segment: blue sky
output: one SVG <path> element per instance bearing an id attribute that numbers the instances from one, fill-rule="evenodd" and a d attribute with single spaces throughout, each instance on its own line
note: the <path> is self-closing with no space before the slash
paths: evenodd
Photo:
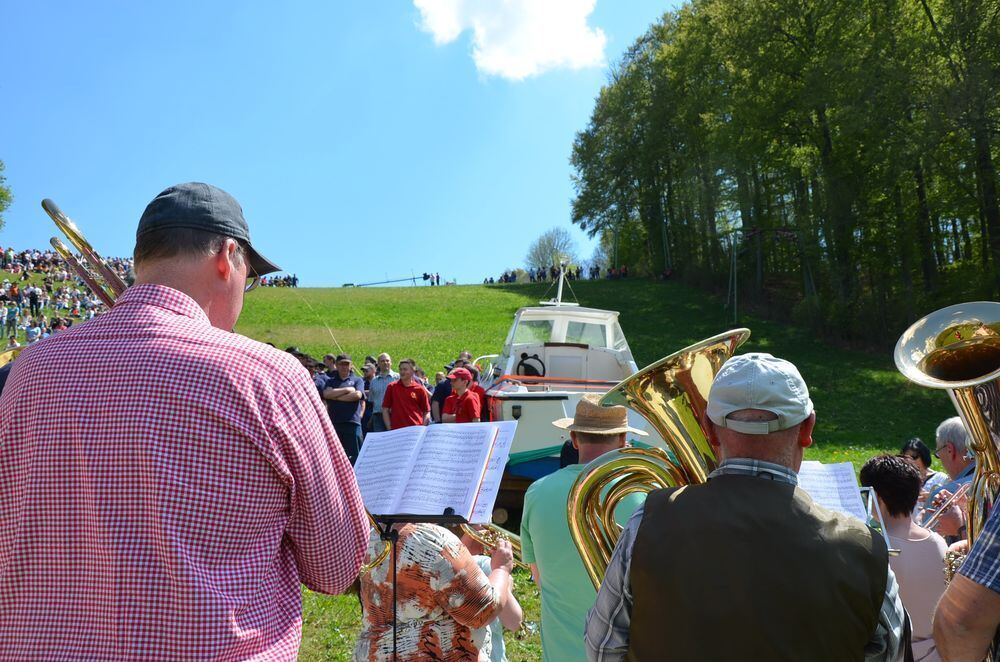
<path id="1" fill-rule="evenodd" d="M 167 185 L 195 179 L 228 189 L 243 205 L 255 246 L 308 286 L 336 286 L 437 271 L 445 279 L 467 284 L 522 264 L 529 242 L 554 225 L 570 228 L 571 170 L 568 162 L 574 133 L 585 126 L 608 65 L 670 5 L 646 0 L 406 0 L 369 2 L 119 2 L 4 2 L 0 27 L 0 60 L 6 64 L 0 82 L 0 153 L 15 200 L 6 213 L 0 245 L 43 248 L 56 231 L 38 204 L 47 196 L 56 201 L 104 255 L 130 255 L 137 220 L 147 202 Z M 585 258 L 595 244 L 572 227 Z"/>

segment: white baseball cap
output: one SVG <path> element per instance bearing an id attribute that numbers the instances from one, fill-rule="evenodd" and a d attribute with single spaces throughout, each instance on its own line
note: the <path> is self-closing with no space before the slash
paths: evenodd
<path id="1" fill-rule="evenodd" d="M 707 415 L 716 425 L 745 434 L 767 434 L 796 426 L 809 417 L 814 409 L 807 387 L 797 368 L 792 363 L 765 353 L 749 353 L 730 358 L 723 366 L 713 381 L 708 398 Z M 774 413 L 777 418 L 769 421 L 740 421 L 727 418 L 734 412 L 747 409 L 758 409 Z"/>

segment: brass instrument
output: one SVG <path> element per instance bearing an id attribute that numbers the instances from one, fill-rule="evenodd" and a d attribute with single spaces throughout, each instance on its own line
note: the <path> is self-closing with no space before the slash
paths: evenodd
<path id="1" fill-rule="evenodd" d="M 391 551 L 391 543 L 388 541 L 383 541 L 383 548 L 375 557 L 371 562 L 364 564 L 360 567 L 359 574 L 364 574 L 369 572 L 380 565 L 384 561 Z M 370 512 L 365 511 L 371 525 L 376 531 L 380 530 Z"/>
<path id="2" fill-rule="evenodd" d="M 1000 302 L 969 302 L 940 309 L 915 322 L 898 340 L 894 354 L 895 363 L 902 374 L 919 385 L 947 391 L 970 436 L 969 448 L 976 456 L 976 470 L 969 489 L 967 509 L 967 528 L 970 548 L 974 545 L 1000 492 Z M 964 560 L 951 553 L 946 560 L 946 577 L 955 573 Z M 995 637 L 987 659 L 996 660 L 997 641 Z"/>
<path id="3" fill-rule="evenodd" d="M 0 352 L 0 368 L 12 362 L 17 356 L 24 348 L 23 346 Z"/>
<path id="4" fill-rule="evenodd" d="M 604 406 L 623 405 L 640 413 L 657 431 L 673 453 L 673 459 L 662 449 L 625 448 L 609 452 L 588 464 L 575 481 L 568 498 L 568 515 L 571 534 L 594 586 L 599 587 L 621 531 L 613 516 L 615 507 L 627 495 L 659 488 L 702 483 L 718 463 L 701 424 L 711 384 L 721 367 L 750 336 L 749 329 L 740 328 L 717 335 L 685 348 L 650 365 L 615 386 L 600 401 Z"/>
<path id="5" fill-rule="evenodd" d="M 936 526 L 939 519 L 952 505 L 956 501 L 966 494 L 971 486 L 971 483 L 966 483 L 960 487 L 950 496 L 936 509 L 920 523 L 921 527 L 932 529 Z"/>
<path id="6" fill-rule="evenodd" d="M 511 545 L 516 566 L 525 570 L 530 570 L 528 564 L 521 560 L 522 552 L 520 536 L 509 531 L 493 523 L 485 525 L 484 529 L 477 529 L 471 524 L 461 524 L 461 530 L 467 535 L 481 545 L 487 553 L 494 548 L 500 540 L 507 540 Z"/>

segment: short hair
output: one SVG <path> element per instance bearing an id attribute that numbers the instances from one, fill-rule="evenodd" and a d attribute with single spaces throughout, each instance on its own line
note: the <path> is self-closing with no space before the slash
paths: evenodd
<path id="1" fill-rule="evenodd" d="M 920 473 L 915 466 L 902 457 L 889 455 L 881 455 L 869 459 L 863 466 L 860 472 L 860 481 L 863 486 L 872 488 L 885 504 L 890 515 L 898 517 L 910 515 L 916 505 L 922 484 Z"/>
<path id="2" fill-rule="evenodd" d="M 219 251 L 228 236 L 193 228 L 165 228 L 146 232 L 137 237 L 133 255 L 134 262 L 138 264 L 156 260 L 174 258 L 180 255 L 207 256 Z M 245 259 L 245 248 L 240 240 L 233 240 L 237 242 L 239 258 Z"/>
<path id="3" fill-rule="evenodd" d="M 415 370 L 416 366 L 416 364 L 414 360 L 410 358 L 404 358 L 399 361 L 399 365 L 401 366 L 405 364 L 408 364 L 412 367 L 410 368 Z"/>
<path id="4" fill-rule="evenodd" d="M 960 417 L 954 416 L 943 421 L 938 427 L 936 431 L 936 439 L 938 448 L 948 442 L 953 444 L 957 452 L 961 454 L 965 452 L 968 446 L 969 438 L 967 430 Z"/>
<path id="5" fill-rule="evenodd" d="M 915 453 L 927 468 L 931 466 L 931 451 L 919 437 L 913 437 L 905 442 L 900 450 L 900 455 L 911 453 Z"/>
<path id="6" fill-rule="evenodd" d="M 624 434 L 624 432 L 604 433 L 587 432 L 579 431 L 574 431 L 576 439 L 580 444 L 607 444 L 612 442 Z"/>

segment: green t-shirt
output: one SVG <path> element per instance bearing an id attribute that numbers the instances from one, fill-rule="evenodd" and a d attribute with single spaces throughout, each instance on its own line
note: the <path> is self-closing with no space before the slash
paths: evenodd
<path id="1" fill-rule="evenodd" d="M 555 662 L 570 660 L 585 660 L 584 632 L 587 614 L 596 599 L 596 592 L 569 533 L 567 500 L 570 489 L 585 465 L 575 464 L 563 468 L 533 483 L 526 492 L 521 526 L 521 538 L 523 561 L 538 565 L 541 578 L 541 635 L 544 660 Z M 615 515 L 617 521 L 624 526 L 632 512 L 645 500 L 645 494 L 632 494 L 619 503 Z"/>

